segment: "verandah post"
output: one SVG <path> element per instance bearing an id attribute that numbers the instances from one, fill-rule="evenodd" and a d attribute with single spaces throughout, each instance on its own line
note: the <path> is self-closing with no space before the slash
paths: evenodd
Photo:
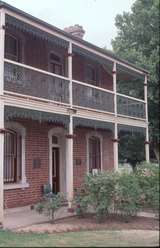
<path id="1" fill-rule="evenodd" d="M 114 141 L 113 145 L 114 153 L 114 169 L 117 170 L 118 170 L 118 133 L 117 116 L 117 77 L 116 75 L 117 71 L 116 66 L 116 62 L 114 62 L 113 69 L 113 82 L 114 98 L 114 112 L 115 116 L 114 131 Z"/>
<path id="2" fill-rule="evenodd" d="M 150 162 L 149 147 L 149 135 L 148 120 L 148 104 L 147 89 L 147 75 L 145 75 L 144 88 L 144 95 L 145 105 L 146 119 L 147 125 L 146 129 L 146 133 L 145 148 L 145 152 L 146 162 Z"/>
<path id="3" fill-rule="evenodd" d="M 73 43 L 69 42 L 68 53 L 68 68 L 69 86 L 69 99 L 70 107 L 71 109 L 69 118 L 70 118 L 69 122 L 69 126 L 68 129 L 69 133 L 67 139 L 67 168 L 66 173 L 67 178 L 66 182 L 67 194 L 67 198 L 69 206 L 69 208 L 71 208 L 73 197 L 73 123 L 72 108 L 73 104 L 72 89 L 72 44 Z"/>
<path id="4" fill-rule="evenodd" d="M 3 211 L 4 199 L 3 195 L 4 195 L 3 175 L 4 157 L 4 103 L 2 98 L 3 94 L 4 84 L 4 48 L 5 32 L 4 28 L 5 22 L 5 14 L 3 9 L 1 10 L 0 11 L 0 225 L 4 224 L 3 223 Z"/>

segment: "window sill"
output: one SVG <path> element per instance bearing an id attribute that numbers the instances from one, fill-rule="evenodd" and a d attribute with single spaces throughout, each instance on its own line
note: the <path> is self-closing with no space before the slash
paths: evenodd
<path id="1" fill-rule="evenodd" d="M 4 190 L 20 189 L 28 188 L 29 186 L 29 184 L 27 183 L 18 183 L 16 184 L 5 184 L 4 186 Z"/>

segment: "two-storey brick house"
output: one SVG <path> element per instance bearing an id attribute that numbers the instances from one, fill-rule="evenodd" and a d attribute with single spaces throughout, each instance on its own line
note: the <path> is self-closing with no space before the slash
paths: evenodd
<path id="1" fill-rule="evenodd" d="M 91 44 L 82 39 L 63 31 L 5 3 L 0 1 L 0 223 L 3 219 L 3 209 L 33 204 L 39 200 L 42 194 L 43 185 L 50 183 L 53 192 L 65 192 L 70 206 L 73 196 L 73 190 L 81 185 L 86 174 L 94 169 L 103 170 L 118 169 L 118 135 L 121 129 L 140 129 L 145 135 L 145 142 L 146 160 L 149 161 L 148 125 L 147 106 L 147 72 L 129 63 L 118 58 L 113 54 Z M 132 94 L 137 87 L 143 88 L 145 94 L 143 99 L 134 96 L 118 93 L 117 82 L 124 83 L 131 81 Z M 134 77 L 142 82 L 138 85 L 132 83 Z"/>

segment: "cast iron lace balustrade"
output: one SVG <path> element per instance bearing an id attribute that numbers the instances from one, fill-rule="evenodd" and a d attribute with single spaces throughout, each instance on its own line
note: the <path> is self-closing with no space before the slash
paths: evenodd
<path id="1" fill-rule="evenodd" d="M 50 100 L 63 103 L 69 103 L 69 81 L 54 75 L 50 75 L 46 73 L 47 74 L 35 70 L 29 69 L 22 65 L 13 64 L 11 63 L 5 62 L 4 69 L 4 83 L 5 81 L 4 88 L 5 90 L 25 95 L 27 95 Z"/>

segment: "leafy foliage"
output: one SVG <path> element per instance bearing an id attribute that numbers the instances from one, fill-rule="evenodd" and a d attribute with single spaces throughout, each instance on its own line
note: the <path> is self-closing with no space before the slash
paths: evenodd
<path id="1" fill-rule="evenodd" d="M 86 176 L 84 187 L 82 191 L 80 190 L 76 192 L 74 201 L 76 204 L 76 212 L 79 216 L 84 217 L 86 212 L 90 211 L 90 209 L 93 209 L 96 215 L 98 222 L 104 221 L 108 214 L 114 212 L 121 215 L 126 219 L 130 216 L 135 216 L 141 208 L 149 207 L 157 212 L 159 208 L 159 167 L 152 164 L 143 164 L 138 167 L 136 171 L 132 171 L 129 173 L 125 171 L 117 172 L 101 172 L 97 174 L 92 175 L 92 174 Z"/>
<path id="2" fill-rule="evenodd" d="M 122 15 L 117 15 L 116 18 L 115 24 L 118 30 L 118 34 L 116 38 L 112 42 L 113 49 L 116 54 L 121 57 L 149 71 L 148 85 L 149 85 L 148 91 L 149 103 L 150 137 L 152 141 L 152 145 L 154 149 L 156 157 L 159 161 L 159 142 L 160 138 L 159 133 L 159 42 L 159 0 L 136 0 L 131 9 L 131 13 L 124 12 Z"/>
<path id="3" fill-rule="evenodd" d="M 54 222 L 55 217 L 55 213 L 62 205 L 64 201 L 64 197 L 62 193 L 55 194 L 50 191 L 49 192 L 49 188 L 45 188 L 45 193 L 42 200 L 36 205 L 36 211 L 40 214 L 44 213 L 48 215 L 51 221 Z"/>
<path id="4" fill-rule="evenodd" d="M 77 189 L 76 191 L 75 189 L 74 203 L 76 207 L 75 208 L 77 216 L 82 217 L 84 217 L 87 211 L 88 207 L 88 202 L 89 204 L 88 197 L 88 196 L 85 190 L 83 189 Z"/>
<path id="5" fill-rule="evenodd" d="M 121 161 L 125 161 L 131 165 L 133 169 L 135 168 L 137 164 L 145 160 L 145 153 L 143 148 L 144 146 L 144 135 L 143 135 L 139 133 L 133 133 L 135 134 L 127 133 L 126 132 L 122 134 L 120 132 L 119 137 L 120 137 L 119 152 L 119 158 Z"/>
<path id="6" fill-rule="evenodd" d="M 136 175 L 138 179 L 139 183 L 143 193 L 144 199 L 144 204 L 147 207 L 151 208 L 156 211 L 159 209 L 159 181 L 160 175 L 159 166 L 157 165 L 144 163 L 144 164 L 141 165 L 137 167 Z"/>
<path id="7" fill-rule="evenodd" d="M 121 215 L 125 216 L 126 217 L 131 216 L 135 216 L 136 215 L 138 210 L 140 209 L 141 205 L 140 197 L 142 193 L 138 179 L 133 172 L 129 174 L 124 172 L 120 174 L 119 175 L 116 186 L 114 204 L 115 210 L 116 212 L 119 211 Z"/>

